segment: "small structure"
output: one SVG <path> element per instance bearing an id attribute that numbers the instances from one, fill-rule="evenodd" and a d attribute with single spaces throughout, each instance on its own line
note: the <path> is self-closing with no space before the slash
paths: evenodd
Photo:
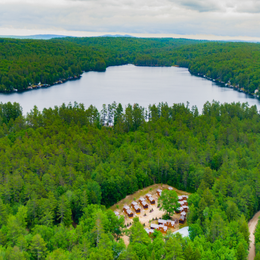
<path id="1" fill-rule="evenodd" d="M 184 203 L 184 206 L 188 206 L 188 204 L 187 200 L 183 200 L 182 202 Z"/>
<path id="2" fill-rule="evenodd" d="M 166 224 L 166 220 L 160 219 L 158 219 L 158 225 L 165 225 Z"/>
<path id="3" fill-rule="evenodd" d="M 155 229 L 162 232 L 162 233 L 166 233 L 168 229 L 168 227 L 163 225 L 151 224 L 151 229 Z"/>
<path id="4" fill-rule="evenodd" d="M 186 206 L 188 205 L 186 205 L 184 200 L 181 201 L 179 201 L 179 203 L 181 207 Z M 186 202 L 187 202 L 187 201 L 186 200 Z"/>
<path id="5" fill-rule="evenodd" d="M 183 207 L 180 207 L 176 209 L 176 213 L 179 213 L 183 211 Z"/>
<path id="6" fill-rule="evenodd" d="M 178 201 L 182 201 L 183 200 L 183 196 L 178 196 Z"/>
<path id="7" fill-rule="evenodd" d="M 159 225 L 162 225 L 166 226 L 170 228 L 174 228 L 175 226 L 175 221 L 169 220 L 165 220 L 159 219 L 158 222 Z"/>
<path id="8" fill-rule="evenodd" d="M 159 231 L 161 231 L 163 233 L 167 233 L 168 227 L 167 226 L 159 225 Z"/>
<path id="9" fill-rule="evenodd" d="M 184 216 L 186 219 L 187 214 L 184 210 L 182 213 L 181 211 L 181 216 Z"/>
<path id="10" fill-rule="evenodd" d="M 155 205 L 155 200 L 152 196 L 151 194 L 146 194 L 146 199 L 151 203 L 149 204 Z"/>
<path id="11" fill-rule="evenodd" d="M 133 201 L 131 204 L 132 207 L 136 213 L 136 214 L 140 214 L 141 210 L 141 209 L 137 202 Z"/>
<path id="12" fill-rule="evenodd" d="M 182 195 L 183 200 L 187 200 L 189 196 L 187 195 Z"/>
<path id="13" fill-rule="evenodd" d="M 168 190 L 172 191 L 173 189 L 173 187 L 168 187 Z"/>
<path id="14" fill-rule="evenodd" d="M 185 227 L 181 229 L 179 229 L 179 230 L 172 233 L 173 235 L 177 233 L 181 234 L 183 238 L 184 237 L 189 237 L 189 227 Z"/>
<path id="15" fill-rule="evenodd" d="M 166 226 L 170 228 L 174 228 L 175 226 L 175 221 L 169 220 L 166 221 Z"/>
<path id="16" fill-rule="evenodd" d="M 144 209 L 148 209 L 148 204 L 145 199 L 141 197 L 140 199 L 139 197 L 139 202 L 143 208 Z"/>
<path id="17" fill-rule="evenodd" d="M 161 189 L 157 189 L 157 191 L 156 192 L 159 197 L 161 196 L 162 190 Z"/>
<path id="18" fill-rule="evenodd" d="M 182 215 L 181 214 L 179 221 L 180 224 L 184 224 L 185 221 L 185 217 Z"/>
<path id="19" fill-rule="evenodd" d="M 154 230 L 152 229 L 146 228 L 145 230 L 148 234 L 149 235 L 153 234 L 154 232 Z"/>
<path id="20" fill-rule="evenodd" d="M 188 212 L 189 207 L 187 206 L 183 206 L 182 208 L 184 209 L 182 211 Z"/>
<path id="21" fill-rule="evenodd" d="M 114 211 L 115 215 L 119 218 L 120 218 L 120 214 L 116 211 Z"/>
<path id="22" fill-rule="evenodd" d="M 130 208 L 129 206 L 125 205 L 123 208 L 123 210 L 127 215 L 130 219 L 131 218 L 133 217 L 133 213 Z"/>

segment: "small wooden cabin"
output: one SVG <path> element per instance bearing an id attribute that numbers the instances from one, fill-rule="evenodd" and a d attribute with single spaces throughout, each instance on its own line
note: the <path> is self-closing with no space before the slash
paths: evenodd
<path id="1" fill-rule="evenodd" d="M 159 225 L 159 231 L 161 231 L 163 233 L 167 233 L 168 227 L 167 226 Z"/>
<path id="2" fill-rule="evenodd" d="M 143 208 L 144 209 L 148 209 L 148 204 L 145 199 L 141 197 L 140 199 L 139 197 L 139 202 Z"/>
<path id="3" fill-rule="evenodd" d="M 162 225 L 170 228 L 174 228 L 175 226 L 175 221 L 169 220 L 165 220 L 159 219 L 158 222 L 159 225 Z"/>
<path id="4" fill-rule="evenodd" d="M 138 204 L 137 202 L 133 201 L 131 204 L 132 207 L 136 213 L 136 214 L 140 214 L 141 210 L 141 208 Z"/>
<path id="5" fill-rule="evenodd" d="M 178 200 L 179 202 L 183 200 L 183 196 L 178 196 Z"/>
<path id="6" fill-rule="evenodd" d="M 183 207 L 180 207 L 176 209 L 176 213 L 179 213 L 183 211 Z"/>
<path id="7" fill-rule="evenodd" d="M 183 199 L 184 200 L 188 200 L 188 197 L 190 196 L 186 195 L 182 195 Z"/>
<path id="8" fill-rule="evenodd" d="M 184 210 L 182 213 L 181 211 L 181 216 L 182 216 L 186 219 L 187 214 Z"/>
<path id="9" fill-rule="evenodd" d="M 182 209 L 183 207 L 183 211 L 188 212 L 189 207 L 187 206 L 183 206 Z"/>
<path id="10" fill-rule="evenodd" d="M 146 194 L 146 199 L 151 203 L 149 204 L 155 205 L 155 200 L 150 194 Z"/>
<path id="11" fill-rule="evenodd" d="M 166 220 L 160 219 L 158 219 L 158 225 L 165 225 L 166 224 Z"/>
<path id="12" fill-rule="evenodd" d="M 167 226 L 154 224 L 151 224 L 151 229 L 155 229 L 162 232 L 162 233 L 166 233 L 168 229 Z"/>
<path id="13" fill-rule="evenodd" d="M 170 228 L 174 228 L 175 226 L 175 221 L 169 220 L 167 220 L 165 225 Z"/>
<path id="14" fill-rule="evenodd" d="M 145 231 L 147 232 L 149 236 L 153 234 L 154 232 L 154 230 L 152 229 L 146 228 Z"/>
<path id="15" fill-rule="evenodd" d="M 181 207 L 185 206 L 185 202 L 183 201 L 179 201 L 179 203 Z"/>
<path id="16" fill-rule="evenodd" d="M 157 191 L 156 192 L 159 197 L 161 196 L 162 190 L 161 189 L 157 189 Z"/>
<path id="17" fill-rule="evenodd" d="M 184 224 L 185 221 L 185 217 L 181 215 L 180 220 L 179 218 L 179 222 L 180 224 Z"/>
<path id="18" fill-rule="evenodd" d="M 114 210 L 115 215 L 119 218 L 120 218 L 120 216 L 119 212 L 115 211 Z"/>
<path id="19" fill-rule="evenodd" d="M 123 212 L 124 210 L 125 214 L 127 214 L 128 217 L 131 218 L 133 217 L 133 213 L 130 208 L 130 207 L 126 205 L 126 206 L 123 207 Z"/>
<path id="20" fill-rule="evenodd" d="M 182 202 L 184 203 L 184 206 L 188 206 L 188 204 L 187 200 L 183 200 Z"/>

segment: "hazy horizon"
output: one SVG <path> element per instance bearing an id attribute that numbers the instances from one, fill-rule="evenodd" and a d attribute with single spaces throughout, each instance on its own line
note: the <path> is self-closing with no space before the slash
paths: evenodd
<path id="1" fill-rule="evenodd" d="M 244 1 L 240 0 L 221 0 L 217 1 L 209 0 L 163 0 L 159 1 L 155 0 L 141 0 L 137 1 L 133 0 L 58 0 L 54 1 L 48 0 L 41 2 L 30 0 L 0 0 L 0 35 L 26 36 L 38 34 L 50 34 L 87 37 L 92 36 L 100 36 L 106 34 L 126 34 L 138 37 L 164 37 L 198 39 L 213 40 L 227 40 L 260 41 L 258 26 L 260 22 L 260 3 L 255 0 Z"/>

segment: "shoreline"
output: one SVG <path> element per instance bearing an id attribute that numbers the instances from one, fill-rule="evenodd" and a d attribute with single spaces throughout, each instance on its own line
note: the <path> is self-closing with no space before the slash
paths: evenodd
<path id="1" fill-rule="evenodd" d="M 200 73 L 193 73 L 188 69 L 191 75 L 202 78 L 206 79 L 215 83 L 221 87 L 230 88 L 236 91 L 241 92 L 248 95 L 253 98 L 260 100 L 260 96 L 258 95 L 253 94 L 248 92 L 243 88 L 239 88 L 239 86 L 234 86 L 229 83 L 226 83 L 217 79 L 213 79 L 204 75 Z"/>
<path id="2" fill-rule="evenodd" d="M 234 86 L 229 83 L 226 83 L 217 79 L 213 79 L 204 75 L 201 73 L 193 73 L 186 67 L 182 67 L 178 65 L 173 65 L 169 67 L 186 68 L 187 68 L 190 74 L 194 76 L 203 78 L 213 82 L 220 87 L 230 88 L 236 91 L 241 92 L 248 95 L 252 98 L 254 98 L 260 100 L 260 96 L 255 94 L 250 93 L 243 88 L 239 88 L 239 86 Z M 36 85 L 28 86 L 28 88 L 22 90 L 18 90 L 14 88 L 12 91 L 8 92 L 0 91 L 1 94 L 6 94 L 21 93 L 41 88 L 48 88 L 57 85 L 65 83 L 68 81 L 79 80 L 84 72 L 90 72 L 88 71 L 84 71 L 79 75 L 74 75 L 73 77 L 69 77 L 66 79 L 61 79 L 51 84 L 40 84 Z M 148 67 L 158 67 L 160 66 L 145 66 Z M 131 64 L 138 67 L 139 67 L 139 65 Z M 121 66 L 119 65 L 114 65 L 117 66 Z M 160 67 L 165 67 L 166 66 L 162 66 Z M 130 64 L 126 64 L 124 65 L 128 65 Z M 99 72 L 101 71 L 97 71 L 95 72 Z M 107 66 L 106 69 L 108 68 Z"/>

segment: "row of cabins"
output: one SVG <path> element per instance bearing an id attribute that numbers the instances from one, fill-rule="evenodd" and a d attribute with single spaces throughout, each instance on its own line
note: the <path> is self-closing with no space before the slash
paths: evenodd
<path id="1" fill-rule="evenodd" d="M 128 217 L 131 218 L 133 217 L 133 213 L 131 209 L 133 209 L 136 214 L 140 214 L 141 212 L 141 207 L 146 210 L 147 208 L 148 210 L 149 205 L 147 201 L 152 205 L 155 205 L 155 200 L 152 196 L 151 194 L 146 194 L 145 197 L 146 198 L 140 197 L 138 201 L 140 204 L 140 206 L 137 202 L 133 201 L 132 204 L 131 202 L 131 208 L 128 206 L 126 204 L 123 208 L 123 210 Z"/>

